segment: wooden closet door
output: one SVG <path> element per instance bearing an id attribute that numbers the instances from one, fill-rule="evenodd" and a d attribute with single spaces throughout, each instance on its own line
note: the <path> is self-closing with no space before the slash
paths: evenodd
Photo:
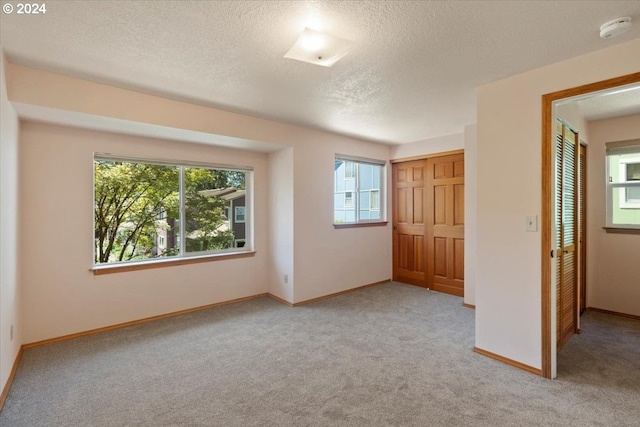
<path id="1" fill-rule="evenodd" d="M 427 264 L 427 287 L 436 291 L 443 292 L 459 296 L 464 296 L 464 153 L 427 159 L 427 221 L 426 234 L 428 259 Z"/>
<path id="2" fill-rule="evenodd" d="M 420 160 L 393 164 L 392 170 L 393 196 L 393 279 L 399 281 L 424 287 L 426 283 L 425 206 L 426 199 L 425 195 L 426 161 Z"/>

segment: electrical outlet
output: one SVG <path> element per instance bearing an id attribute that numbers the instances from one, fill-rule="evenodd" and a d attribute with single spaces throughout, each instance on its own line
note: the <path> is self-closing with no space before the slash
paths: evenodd
<path id="1" fill-rule="evenodd" d="M 14 331 L 13 333 L 14 328 L 13 325 L 10 325 L 10 339 L 12 342 L 14 335 Z"/>
<path id="2" fill-rule="evenodd" d="M 288 284 L 288 274 L 284 274 L 284 284 Z"/>

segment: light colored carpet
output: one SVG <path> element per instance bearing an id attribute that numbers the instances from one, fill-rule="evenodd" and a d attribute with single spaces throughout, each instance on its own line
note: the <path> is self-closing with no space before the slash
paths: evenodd
<path id="1" fill-rule="evenodd" d="M 471 352 L 474 344 L 474 311 L 461 306 L 460 298 L 397 283 L 388 283 L 294 309 L 264 298 L 26 350 L 0 418 L 1 426 L 382 426 L 386 425 L 489 426 L 563 426 L 638 426 L 640 422 L 640 322 L 596 313 L 583 315 L 583 334 L 573 337 L 560 354 L 559 380 L 547 380 Z"/>

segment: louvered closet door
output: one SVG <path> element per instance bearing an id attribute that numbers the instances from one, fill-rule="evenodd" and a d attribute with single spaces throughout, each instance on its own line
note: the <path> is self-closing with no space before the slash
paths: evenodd
<path id="1" fill-rule="evenodd" d="M 586 146 L 579 146 L 579 205 L 579 256 L 578 263 L 580 275 L 578 280 L 580 300 L 579 305 L 581 315 L 586 309 L 586 224 Z"/>
<path id="2" fill-rule="evenodd" d="M 557 305 L 557 324 L 558 350 L 562 347 L 577 330 L 577 279 L 578 275 L 577 260 L 577 248 L 578 212 L 577 208 L 578 194 L 578 135 L 566 126 L 558 124 L 558 128 L 556 144 L 556 233 Z"/>

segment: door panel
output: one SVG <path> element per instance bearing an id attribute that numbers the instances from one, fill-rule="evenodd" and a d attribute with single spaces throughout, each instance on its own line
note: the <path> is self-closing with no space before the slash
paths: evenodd
<path id="1" fill-rule="evenodd" d="M 581 315 L 586 309 L 586 241 L 587 237 L 586 232 L 586 173 L 586 146 L 581 145 L 579 153 L 579 213 L 579 257 L 578 261 L 579 271 L 579 280 L 578 278 L 580 300 L 579 305 Z"/>
<path id="2" fill-rule="evenodd" d="M 427 288 L 460 296 L 464 296 L 464 154 L 457 154 L 428 159 L 426 171 L 427 205 L 427 224 L 426 228 L 428 261 L 427 266 Z"/>
<path id="3" fill-rule="evenodd" d="M 393 279 L 460 296 L 464 295 L 464 154 L 457 154 L 423 160 L 393 164 L 393 254 L 394 258 Z"/>
<path id="4" fill-rule="evenodd" d="M 578 135 L 567 127 L 559 123 L 557 127 L 555 172 L 556 178 L 556 247 L 557 317 L 557 346 L 559 350 L 577 330 L 578 294 L 578 275 L 576 249 L 577 245 L 578 218 L 577 214 L 578 188 Z"/>
<path id="5" fill-rule="evenodd" d="M 395 163 L 392 168 L 393 194 L 393 276 L 394 280 L 425 287 L 426 279 L 425 214 L 425 161 L 413 161 L 415 162 Z"/>

